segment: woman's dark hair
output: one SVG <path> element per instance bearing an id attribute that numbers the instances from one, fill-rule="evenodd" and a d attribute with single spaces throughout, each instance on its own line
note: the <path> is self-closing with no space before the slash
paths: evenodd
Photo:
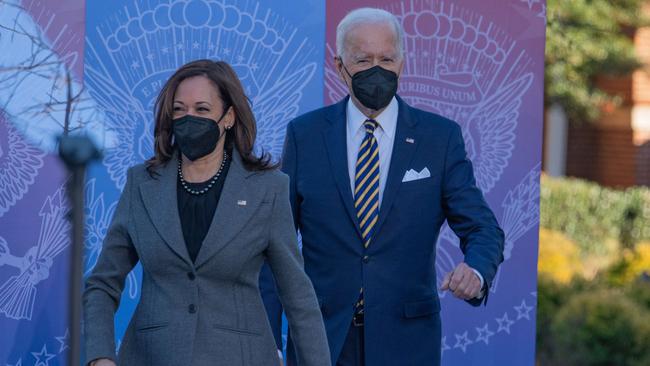
<path id="1" fill-rule="evenodd" d="M 262 153 L 259 157 L 254 154 L 253 149 L 256 137 L 256 122 L 248 98 L 245 94 L 239 79 L 230 65 L 225 62 L 203 59 L 190 62 L 182 66 L 170 77 L 161 90 L 156 100 L 155 107 L 154 150 L 154 156 L 145 162 L 148 171 L 151 175 L 156 168 L 170 161 L 176 147 L 172 142 L 173 106 L 174 96 L 180 83 L 187 78 L 198 76 L 203 76 L 209 79 L 217 88 L 226 112 L 228 107 L 234 108 L 235 116 L 235 122 L 232 128 L 226 131 L 225 149 L 235 148 L 241 156 L 246 169 L 250 171 L 268 170 L 277 168 L 277 164 L 272 164 L 270 154 Z"/>

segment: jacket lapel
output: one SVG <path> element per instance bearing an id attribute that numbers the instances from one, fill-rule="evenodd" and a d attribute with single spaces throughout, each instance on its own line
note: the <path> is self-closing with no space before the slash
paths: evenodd
<path id="1" fill-rule="evenodd" d="M 175 253 L 186 262 L 191 265 L 191 262 L 183 236 L 181 226 L 178 208 L 177 195 L 177 154 L 174 154 L 171 160 L 164 166 L 157 170 L 160 175 L 155 179 L 142 183 L 139 187 L 141 196 L 143 200 L 146 210 L 159 234 L 170 248 Z"/>
<path id="2" fill-rule="evenodd" d="M 379 217 L 375 231 L 376 235 L 380 233 L 381 228 L 390 210 L 402 183 L 402 179 L 405 173 L 409 168 L 420 139 L 416 127 L 417 122 L 410 112 L 410 108 L 398 95 L 397 97 L 399 108 L 396 132 L 388 175 L 380 208 Z"/>
<path id="3" fill-rule="evenodd" d="M 358 235 L 362 239 L 362 234 L 358 222 L 355 209 L 353 205 L 353 200 L 347 163 L 346 117 L 346 108 L 349 97 L 348 97 L 335 105 L 328 111 L 327 118 L 330 123 L 330 127 L 324 130 L 325 145 L 327 149 L 331 169 L 340 195 L 347 212 L 354 225 Z"/>
<path id="4" fill-rule="evenodd" d="M 232 160 L 217 207 L 210 226 L 194 264 L 197 269 L 204 264 L 230 242 L 234 239 L 237 234 L 242 230 L 257 210 L 262 202 L 266 192 L 263 187 L 253 186 L 247 179 L 256 173 L 247 171 L 244 166 L 241 157 L 237 151 L 233 149 Z"/>

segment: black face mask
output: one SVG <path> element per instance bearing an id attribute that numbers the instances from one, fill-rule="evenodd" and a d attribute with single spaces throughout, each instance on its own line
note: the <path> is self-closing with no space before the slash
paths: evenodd
<path id="1" fill-rule="evenodd" d="M 356 73 L 351 76 L 343 64 L 344 69 L 352 81 L 352 89 L 355 96 L 361 104 L 370 109 L 375 110 L 379 110 L 387 106 L 396 93 L 398 85 L 398 78 L 397 74 L 389 70 L 383 68 L 377 65 L 368 69 Z"/>
<path id="2" fill-rule="evenodd" d="M 218 125 L 227 112 L 224 112 L 218 121 L 209 118 L 205 118 L 187 114 L 187 115 L 173 120 L 173 133 L 175 140 L 181 151 L 189 160 L 193 161 L 203 157 L 214 151 L 220 137 L 220 131 Z"/>

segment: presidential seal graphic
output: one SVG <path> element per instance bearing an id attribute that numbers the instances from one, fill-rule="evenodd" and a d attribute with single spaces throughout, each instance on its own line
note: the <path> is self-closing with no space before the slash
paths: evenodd
<path id="1" fill-rule="evenodd" d="M 420 1 L 396 1 L 384 9 L 398 16 L 404 31 L 404 66 L 400 79 L 398 93 L 411 106 L 433 112 L 458 122 L 462 128 L 468 156 L 473 163 L 477 186 L 486 194 L 492 191 L 502 178 L 509 165 L 516 142 L 516 131 L 522 113 L 522 102 L 534 79 L 531 59 L 512 37 L 497 25 L 474 11 L 459 6 L 450 1 Z M 505 260 L 510 259 L 516 241 L 536 225 L 538 220 L 540 166 L 536 165 L 517 185 L 506 190 L 500 209 L 495 211 L 506 235 Z M 446 223 L 442 228 L 437 246 L 437 261 L 436 268 L 439 282 L 460 262 L 459 240 Z M 455 334 L 456 342 L 451 345 L 464 353 L 470 344 L 481 342 L 487 344 L 493 333 L 489 324 L 481 324 L 477 328 Z M 332 61 L 333 57 L 328 57 L 325 74 L 326 92 L 330 101 L 339 100 L 348 93 L 346 86 L 340 82 Z M 329 56 L 335 56 L 335 45 L 327 44 Z M 497 291 L 499 279 L 498 274 L 490 291 Z M 444 337 L 443 350 L 452 349 Z M 470 339 L 475 330 L 478 338 Z M 497 334 L 506 328 L 499 327 Z M 440 293 L 441 298 L 447 293 Z"/>
<path id="2" fill-rule="evenodd" d="M 100 26 L 87 30 L 86 79 L 90 92 L 102 109 L 108 129 L 119 136 L 117 146 L 106 151 L 104 162 L 111 178 L 120 189 L 124 186 L 126 169 L 153 156 L 153 143 L 154 103 L 160 88 L 176 69 L 192 60 L 204 58 L 226 61 L 234 67 L 244 86 L 253 108 L 258 124 L 257 151 L 269 152 L 275 160 L 280 156 L 287 122 L 297 115 L 304 87 L 313 77 L 318 64 L 312 60 L 316 51 L 293 25 L 258 4 L 239 5 L 218 1 L 191 0 L 191 1 L 129 2 L 123 10 L 111 15 Z"/>
<path id="3" fill-rule="evenodd" d="M 44 153 L 26 142 L 11 124 L 6 120 L 7 116 L 0 109 L 0 218 L 18 201 L 23 198 L 28 191 L 30 186 L 35 182 L 37 175 L 43 164 Z"/>
<path id="4" fill-rule="evenodd" d="M 32 245 L 27 245 L 28 249 L 23 253 L 16 253 L 4 237 L 0 236 L 0 267 L 4 266 L 13 267 L 15 273 L 8 278 L 0 279 L 0 314 L 12 319 L 18 320 L 22 319 L 31 320 L 38 290 L 38 284 L 49 278 L 51 268 L 56 257 L 60 255 L 70 244 L 70 225 L 67 219 L 69 211 L 66 202 L 64 186 L 61 186 L 44 201 L 38 214 L 40 220 L 38 241 Z M 22 246 L 13 242 L 13 248 Z"/>

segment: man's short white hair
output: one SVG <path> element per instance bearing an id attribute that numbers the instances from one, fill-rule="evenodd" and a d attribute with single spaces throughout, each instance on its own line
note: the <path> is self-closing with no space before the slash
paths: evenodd
<path id="1" fill-rule="evenodd" d="M 336 36 L 336 47 L 338 56 L 343 57 L 345 42 L 348 32 L 357 25 L 364 24 L 373 24 L 382 23 L 391 25 L 394 31 L 395 39 L 395 47 L 398 52 L 398 56 L 401 58 L 403 54 L 403 29 L 397 17 L 389 12 L 381 9 L 365 7 L 353 10 L 346 15 L 340 22 L 337 27 Z"/>

